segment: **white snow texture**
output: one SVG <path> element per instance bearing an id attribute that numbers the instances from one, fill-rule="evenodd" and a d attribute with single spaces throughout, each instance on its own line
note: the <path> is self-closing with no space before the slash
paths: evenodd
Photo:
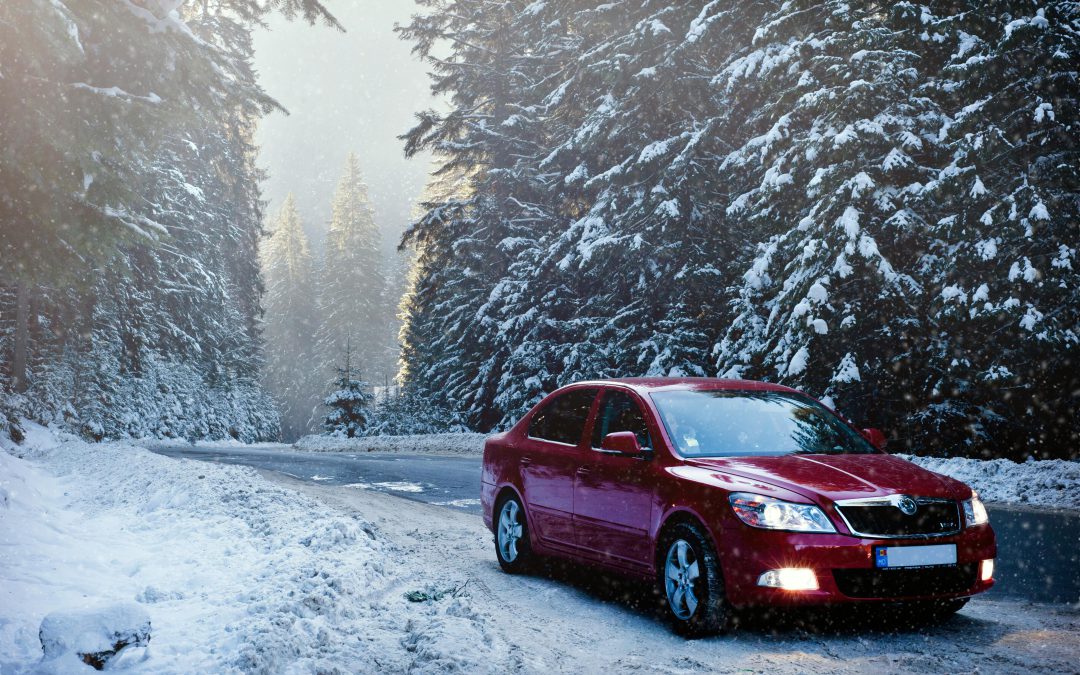
<path id="1" fill-rule="evenodd" d="M 132 622 L 107 608 L 135 601 L 149 614 L 153 629 L 149 645 L 118 656 L 116 666 L 154 672 L 332 672 L 348 663 L 351 670 L 487 672 L 499 642 L 486 634 L 485 615 L 467 608 L 468 597 L 421 604 L 407 602 L 393 561 L 403 555 L 365 520 L 333 510 L 310 497 L 263 480 L 253 469 L 174 460 L 125 444 L 87 444 L 70 437 L 58 443 L 42 428 L 30 424 L 30 441 L 0 454 L 0 673 L 49 670 L 69 672 L 85 668 L 70 652 L 77 647 L 98 646 L 101 631 L 48 631 L 49 642 L 67 656 L 59 665 L 44 660 L 38 634 L 43 618 L 52 612 L 87 611 L 88 622 L 112 626 Z"/>

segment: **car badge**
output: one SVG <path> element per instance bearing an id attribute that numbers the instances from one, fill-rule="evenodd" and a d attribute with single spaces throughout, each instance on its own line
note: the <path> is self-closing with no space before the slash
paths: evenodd
<path id="1" fill-rule="evenodd" d="M 910 516 L 915 514 L 918 508 L 916 502 L 911 497 L 904 495 L 899 498 L 896 503 L 897 508 L 904 514 Z"/>

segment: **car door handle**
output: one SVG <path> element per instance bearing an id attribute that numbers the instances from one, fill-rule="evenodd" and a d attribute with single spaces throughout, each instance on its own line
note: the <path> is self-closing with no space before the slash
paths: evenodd
<path id="1" fill-rule="evenodd" d="M 519 463 L 521 467 L 525 467 L 529 466 L 532 462 L 531 458 L 529 457 L 521 457 L 519 461 Z"/>
<path id="2" fill-rule="evenodd" d="M 590 469 L 585 467 L 582 467 L 577 469 L 576 473 L 580 476 L 587 476 L 591 473 Z"/>

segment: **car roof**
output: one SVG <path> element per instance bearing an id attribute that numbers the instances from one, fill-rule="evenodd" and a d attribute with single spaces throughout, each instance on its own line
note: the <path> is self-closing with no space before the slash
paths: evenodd
<path id="1" fill-rule="evenodd" d="M 641 377 L 637 378 L 616 378 L 578 382 L 571 386 L 590 385 L 622 385 L 633 389 L 641 393 L 660 391 L 685 390 L 696 391 L 730 390 L 769 391 L 795 392 L 797 390 L 781 385 L 751 380 L 697 377 Z"/>

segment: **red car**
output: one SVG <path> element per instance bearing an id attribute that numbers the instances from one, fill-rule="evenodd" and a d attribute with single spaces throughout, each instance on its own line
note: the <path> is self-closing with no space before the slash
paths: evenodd
<path id="1" fill-rule="evenodd" d="M 723 631 L 735 606 L 902 602 L 924 610 L 928 618 L 942 618 L 960 609 L 971 596 L 992 587 L 996 542 L 983 505 L 969 486 L 883 452 L 884 435 L 875 430 L 857 430 L 815 399 L 787 387 L 753 381 L 657 378 L 583 382 L 564 387 L 546 397 L 507 432 L 491 437 L 485 445 L 482 476 L 482 501 L 485 523 L 494 532 L 496 553 L 502 569 L 512 573 L 526 569 L 537 556 L 559 556 L 655 581 L 675 627 L 688 635 Z"/>

